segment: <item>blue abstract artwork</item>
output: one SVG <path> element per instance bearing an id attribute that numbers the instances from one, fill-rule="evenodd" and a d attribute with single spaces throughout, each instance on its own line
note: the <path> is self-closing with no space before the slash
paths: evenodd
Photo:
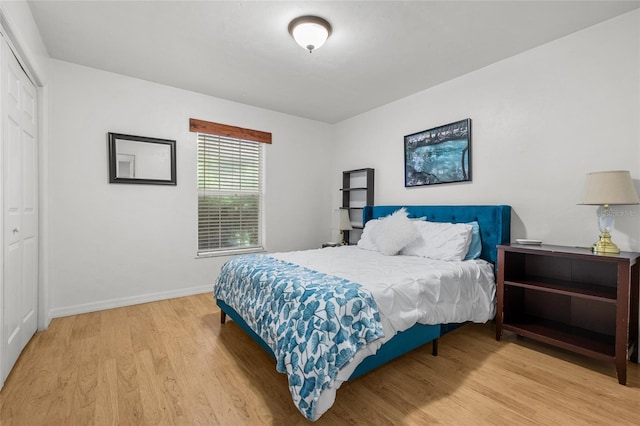
<path id="1" fill-rule="evenodd" d="M 470 154 L 471 144 L 471 119 L 467 119 L 412 134 L 404 137 L 405 172 L 405 187 L 409 187 L 436 184 L 467 181 L 471 180 Z"/>

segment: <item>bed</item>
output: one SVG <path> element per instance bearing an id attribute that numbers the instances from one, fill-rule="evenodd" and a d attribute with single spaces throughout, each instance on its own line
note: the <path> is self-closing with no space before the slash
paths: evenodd
<path id="1" fill-rule="evenodd" d="M 293 252 L 238 256 L 229 260 L 223 267 L 214 286 L 214 296 L 221 311 L 221 323 L 230 317 L 276 359 L 276 370 L 287 374 L 293 400 L 300 412 L 314 422 L 334 404 L 337 389 L 343 382 L 354 379 L 418 347 L 431 342 L 436 356 L 438 338 L 467 322 L 486 322 L 495 316 L 495 269 L 498 245 L 510 242 L 511 207 L 503 205 L 486 206 L 368 206 L 363 209 L 364 233 L 358 245 Z M 440 244 L 437 258 L 456 242 L 456 254 L 446 260 L 425 257 L 425 239 L 427 245 Z M 431 233 L 434 226 L 447 230 L 438 234 Z M 448 240 L 439 241 L 444 234 Z"/>

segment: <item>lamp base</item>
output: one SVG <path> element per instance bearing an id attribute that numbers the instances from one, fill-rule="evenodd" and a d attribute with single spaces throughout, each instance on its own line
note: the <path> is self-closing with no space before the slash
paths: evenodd
<path id="1" fill-rule="evenodd" d="M 620 249 L 611 240 L 611 235 L 606 232 L 601 232 L 599 241 L 592 246 L 592 251 L 597 254 L 606 254 L 604 253 L 613 254 L 620 254 Z"/>

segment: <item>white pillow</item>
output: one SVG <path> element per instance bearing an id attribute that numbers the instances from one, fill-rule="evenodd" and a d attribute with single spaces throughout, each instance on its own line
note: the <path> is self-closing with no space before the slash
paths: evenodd
<path id="1" fill-rule="evenodd" d="M 372 235 L 374 243 L 380 253 L 384 255 L 396 255 L 406 246 L 415 240 L 419 236 L 414 225 L 415 221 L 411 221 L 407 216 L 407 212 L 404 207 L 379 220 L 374 233 Z"/>
<path id="2" fill-rule="evenodd" d="M 423 221 L 413 223 L 418 231 L 419 237 L 403 249 L 401 254 L 424 257 L 441 260 L 462 261 L 467 254 L 471 240 L 473 227 L 469 224 L 459 223 L 455 224 L 451 223 L 444 223 Z"/>
<path id="3" fill-rule="evenodd" d="M 373 219 L 366 222 L 361 237 L 358 242 L 357 246 L 362 249 L 374 251 L 377 251 L 377 248 L 374 242 L 374 235 L 377 233 L 379 221 L 378 219 Z"/>

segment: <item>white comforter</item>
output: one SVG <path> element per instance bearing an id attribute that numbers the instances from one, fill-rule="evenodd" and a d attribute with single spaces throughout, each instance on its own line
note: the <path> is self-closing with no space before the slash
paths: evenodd
<path id="1" fill-rule="evenodd" d="M 332 248 L 270 254 L 274 258 L 300 265 L 314 270 L 344 278 L 362 285 L 371 292 L 378 306 L 385 334 L 384 338 L 376 340 L 356 354 L 353 361 L 340 371 L 335 386 L 324 391 L 316 409 L 316 414 L 318 418 L 334 403 L 336 390 L 347 380 L 360 362 L 368 356 L 375 353 L 381 345 L 399 332 L 408 329 L 416 323 L 428 324 L 459 323 L 467 321 L 485 322 L 495 317 L 495 281 L 492 264 L 480 259 L 460 262 L 435 260 L 412 256 L 385 256 L 377 252 L 361 249 L 356 246 L 343 246 Z"/>

